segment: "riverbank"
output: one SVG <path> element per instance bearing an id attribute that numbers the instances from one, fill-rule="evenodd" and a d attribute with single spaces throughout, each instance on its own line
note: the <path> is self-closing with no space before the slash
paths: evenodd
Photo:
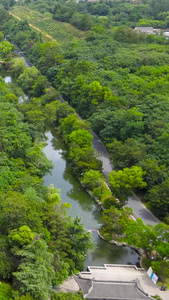
<path id="1" fill-rule="evenodd" d="M 141 248 L 130 245 L 124 242 L 119 242 L 114 240 L 110 240 L 112 241 L 109 241 L 109 243 L 113 244 L 119 247 L 128 247 L 132 249 L 137 252 L 140 256 L 142 256 L 144 252 Z M 103 239 L 106 240 L 101 234 L 99 230 L 97 230 L 98 235 Z"/>
<path id="2" fill-rule="evenodd" d="M 139 264 L 139 256 L 134 250 L 127 247 L 117 247 L 114 243 L 114 245 L 99 237 L 97 230 L 99 230 L 101 225 L 99 221 L 101 214 L 100 209 L 96 202 L 85 191 L 77 180 L 72 172 L 72 168 L 66 160 L 65 153 L 66 149 L 65 145 L 61 139 L 55 132 L 53 137 L 50 131 L 46 134 L 48 138 L 46 147 L 44 148 L 44 152 L 49 159 L 52 160 L 54 166 L 52 174 L 48 174 L 48 175 L 44 177 L 44 181 L 45 185 L 53 184 L 60 189 L 61 193 L 61 201 L 70 203 L 71 207 L 68 211 L 69 215 L 73 218 L 78 215 L 81 219 L 81 221 L 87 230 L 91 232 L 93 239 L 93 241 L 96 245 L 96 247 L 91 253 L 90 250 L 86 258 L 85 267 L 89 265 L 100 265 L 104 263 Z"/>
<path id="3" fill-rule="evenodd" d="M 133 196 L 128 198 L 128 206 L 132 208 L 133 212 L 135 218 L 140 218 L 142 219 L 144 224 L 146 224 L 155 225 L 159 223 L 159 221 L 146 207 L 142 202 L 138 200 L 137 196 L 133 195 Z M 110 160 L 108 153 L 105 147 L 98 137 L 93 132 L 93 141 L 92 141 L 94 149 L 99 153 L 101 161 L 103 162 L 103 174 L 107 177 L 110 172 L 112 171 L 113 167 Z M 18 48 L 19 51 L 17 51 L 20 56 L 24 57 L 26 64 L 27 67 L 31 67 L 32 65 L 27 59 L 20 49 Z M 98 198 L 98 202 L 103 202 L 102 199 Z M 102 184 L 101 184 L 98 190 L 102 190 Z M 92 190 L 90 193 L 93 196 Z M 93 198 L 96 199 L 96 197 Z"/>
<path id="4" fill-rule="evenodd" d="M 54 160 L 55 168 L 52 175 L 45 176 L 45 181 L 48 186 L 52 183 L 58 188 L 60 188 L 62 201 L 71 203 L 72 208 L 69 211 L 72 218 L 79 216 L 83 224 L 86 229 L 95 229 L 100 228 L 100 208 L 94 200 L 86 193 L 81 185 L 77 181 L 75 177 L 72 173 L 72 168 L 66 160 L 65 155 L 66 148 L 63 142 L 60 139 L 59 142 L 60 146 L 58 145 L 58 141 L 50 134 L 49 138 L 50 144 L 47 150 L 47 157 L 52 160 Z M 94 241 L 97 245 L 97 249 L 91 254 L 89 254 L 88 259 L 89 263 L 85 264 L 96 264 L 96 260 L 98 265 L 105 262 L 110 263 L 123 263 L 136 264 L 138 261 L 138 255 L 129 248 L 117 250 L 117 247 L 106 242 L 101 241 L 98 236 L 94 236 Z M 8 75 L 8 82 L 12 80 Z M 52 151 L 53 146 L 57 146 Z M 59 176 L 58 171 L 62 171 Z M 59 150 L 61 145 L 62 150 Z"/>

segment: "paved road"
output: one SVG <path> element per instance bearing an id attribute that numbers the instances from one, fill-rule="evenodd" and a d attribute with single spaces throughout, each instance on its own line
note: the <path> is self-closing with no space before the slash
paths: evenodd
<path id="1" fill-rule="evenodd" d="M 128 204 L 127 206 L 132 208 L 133 210 L 133 214 L 135 218 L 140 218 L 142 219 L 144 224 L 146 225 L 148 224 L 153 225 L 153 226 L 161 222 L 146 208 L 146 207 L 139 199 L 136 195 L 132 195 L 134 196 L 128 198 Z M 93 131 L 92 133 L 93 137 L 93 141 L 92 142 L 95 149 L 100 155 L 100 160 L 102 160 L 103 164 L 103 173 L 107 178 L 108 176 L 108 175 L 113 169 L 113 165 L 111 165 L 110 159 L 107 151 L 105 147 L 101 141 L 98 137 Z"/>
<path id="2" fill-rule="evenodd" d="M 161 222 L 151 213 L 151 211 L 146 208 L 146 207 L 139 199 L 136 195 L 134 195 L 128 198 L 128 202 L 127 206 L 132 208 L 133 210 L 133 214 L 135 218 L 140 218 L 142 219 L 144 224 L 146 225 L 149 224 L 154 226 L 155 225 Z"/>
<path id="3" fill-rule="evenodd" d="M 100 160 L 102 161 L 103 165 L 102 164 L 103 169 L 103 173 L 107 179 L 109 174 L 113 169 L 113 165 L 112 167 L 109 156 L 107 151 L 105 147 L 101 141 L 96 134 L 92 131 L 91 130 L 91 135 L 92 133 L 93 137 L 92 143 L 94 148 L 100 156 L 99 157 Z"/>

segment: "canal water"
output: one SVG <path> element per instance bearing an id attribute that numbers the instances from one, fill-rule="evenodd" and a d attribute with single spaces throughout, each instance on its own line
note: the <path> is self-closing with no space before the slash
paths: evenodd
<path id="1" fill-rule="evenodd" d="M 63 142 L 60 138 L 57 133 L 53 131 L 46 134 L 47 138 L 47 145 L 44 150 L 46 155 L 53 163 L 54 167 L 51 174 L 45 176 L 44 181 L 45 185 L 53 184 L 61 190 L 61 202 L 67 202 L 71 204 L 71 209 L 67 211 L 69 215 L 73 218 L 78 215 L 80 217 L 83 224 L 85 228 L 91 231 L 96 247 L 93 251 L 88 253 L 85 264 L 85 266 L 94 265 L 99 266 L 107 263 L 111 264 L 115 263 L 120 264 L 139 264 L 139 255 L 133 250 L 128 247 L 119 247 L 115 245 L 109 243 L 100 238 L 96 230 L 100 228 L 101 225 L 99 221 L 101 214 L 100 208 L 97 204 L 83 188 L 77 180 L 74 175 L 71 167 L 66 160 L 66 148 Z"/>
<path id="2" fill-rule="evenodd" d="M 46 133 L 47 140 L 47 144 L 44 150 L 44 152 L 48 158 L 53 162 L 54 167 L 51 174 L 46 175 L 44 178 L 44 184 L 47 185 L 54 184 L 61 192 L 61 201 L 70 203 L 71 207 L 68 211 L 68 213 L 73 219 L 76 215 L 80 217 L 82 223 L 86 229 L 91 231 L 94 243 L 96 244 L 96 248 L 87 255 L 85 263 L 85 267 L 92 265 L 100 266 L 104 264 L 130 264 L 139 265 L 139 255 L 133 250 L 128 247 L 119 247 L 109 243 L 100 238 L 97 232 L 101 225 L 99 220 L 101 216 L 101 209 L 97 204 L 83 188 L 75 177 L 72 169 L 66 159 L 66 153 L 67 151 L 65 145 L 58 135 L 54 130 L 50 132 Z M 101 158 L 103 162 L 105 176 L 109 172 L 111 167 L 108 161 L 107 155 L 100 141 L 97 141 L 97 137 L 94 137 L 93 145 L 101 154 Z M 6 83 L 10 83 L 12 81 L 10 76 L 5 74 L 5 72 L 0 72 L 0 76 L 4 79 Z M 23 101 L 28 97 L 24 96 L 19 101 Z"/>

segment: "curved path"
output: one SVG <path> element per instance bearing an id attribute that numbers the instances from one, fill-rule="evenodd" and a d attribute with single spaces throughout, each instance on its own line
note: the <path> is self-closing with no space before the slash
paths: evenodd
<path id="1" fill-rule="evenodd" d="M 128 197 L 128 202 L 127 206 L 132 208 L 133 210 L 133 215 L 135 218 L 139 218 L 142 219 L 143 223 L 146 225 L 148 225 L 149 224 L 154 226 L 155 225 L 161 222 L 153 215 L 151 211 L 146 208 L 146 207 L 140 200 L 136 195 L 135 195 Z"/>
<path id="2" fill-rule="evenodd" d="M 132 197 L 131 195 L 128 199 L 128 203 L 127 206 L 132 208 L 133 212 L 133 216 L 136 218 L 138 218 L 142 219 L 143 223 L 146 225 L 148 225 L 149 224 L 154 226 L 155 225 L 161 222 L 153 215 L 151 211 L 147 209 L 147 208 L 135 194 L 134 193 Z M 93 146 L 98 153 L 100 154 L 100 159 L 103 163 L 103 173 L 107 178 L 108 176 L 108 175 L 113 169 L 113 165 L 112 165 L 107 151 L 105 147 L 101 141 L 94 132 L 92 132 L 93 138 Z"/>

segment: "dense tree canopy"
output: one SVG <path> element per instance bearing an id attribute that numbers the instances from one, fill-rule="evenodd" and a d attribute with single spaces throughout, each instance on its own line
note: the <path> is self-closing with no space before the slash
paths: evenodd
<path id="1" fill-rule="evenodd" d="M 10 283 L 11 287 L 6 284 L 0 284 L 0 294 L 2 299 L 16 299 L 29 300 L 40 299 L 44 300 L 56 296 L 52 287 L 59 284 L 73 272 L 83 269 L 83 263 L 88 249 L 92 247 L 90 234 L 86 232 L 81 224 L 79 219 L 72 220 L 68 217 L 66 209 L 64 204 L 60 204 L 60 196 L 59 191 L 52 186 L 48 187 L 43 186 L 43 181 L 42 177 L 52 169 L 52 164 L 46 157 L 43 151 L 45 145 L 44 138 L 44 134 L 45 126 L 52 123 L 56 118 L 56 107 L 60 105 L 59 101 L 54 104 L 46 101 L 49 91 L 45 85 L 46 91 L 43 98 L 33 98 L 28 102 L 18 102 L 18 98 L 15 92 L 20 93 L 19 89 L 11 84 L 7 87 L 2 79 L 0 79 L 0 115 L 1 119 L 0 132 L 0 156 L 1 172 L 0 179 L 1 183 L 0 194 L 0 279 L 5 280 Z M 28 80 L 26 90 L 34 93 L 36 84 L 41 76 L 35 67 L 27 69 L 23 68 L 23 62 L 13 58 L 12 46 L 9 50 L 9 54 L 12 58 L 5 61 L 6 66 L 10 61 L 10 67 L 12 71 L 17 70 L 15 77 L 22 86 L 26 82 L 22 77 L 23 74 Z M 88 143 L 89 133 L 84 130 L 84 134 L 86 134 L 86 143 Z M 65 105 L 59 115 L 64 115 L 66 111 Z M 41 107 L 43 111 L 40 115 L 44 118 L 39 120 L 39 112 Z M 33 118 L 33 111 L 35 116 L 37 110 L 37 116 Z M 48 116 L 53 110 L 53 115 Z M 73 136 L 72 137 L 72 143 L 74 143 Z M 44 124 L 40 123 L 43 119 Z M 37 104 L 39 99 L 39 107 Z"/>
<path id="2" fill-rule="evenodd" d="M 31 263 L 26 255 L 22 255 L 24 250 L 29 253 L 28 249 L 37 243 L 43 244 L 48 254 L 48 266 L 43 265 L 47 275 L 48 267 L 55 272 L 54 279 L 51 271 L 50 285 L 61 282 L 74 270 L 82 268 L 81 262 L 85 253 L 77 246 L 80 240 L 84 246 L 88 237 L 77 220 L 71 222 L 66 215 L 64 206 L 60 205 L 54 191 L 44 188 L 42 184 L 42 176 L 52 168 L 51 164 L 42 153 L 44 145 L 42 141 L 45 128 L 49 125 L 57 126 L 60 133 L 68 146 L 68 155 L 75 173 L 86 187 L 92 189 L 92 194 L 105 203 L 105 214 L 103 215 L 104 231 L 110 239 L 117 234 L 122 236 L 122 231 L 126 229 L 130 213 L 118 210 L 120 205 L 117 199 L 110 194 L 101 176 L 102 166 L 91 144 L 90 125 L 102 140 L 107 148 L 117 172 L 113 172 L 109 176 L 111 190 L 123 204 L 132 189 L 140 189 L 144 200 L 156 215 L 167 222 L 169 218 L 168 178 L 169 158 L 168 147 L 169 125 L 169 113 L 168 82 L 169 72 L 168 63 L 169 59 L 168 48 L 169 40 L 162 35 L 151 35 L 139 34 L 132 29 L 136 26 L 151 26 L 164 29 L 169 26 L 169 5 L 167 0 L 138 1 L 81 2 L 49 1 L 29 1 L 18 2 L 13 9 L 16 14 L 26 4 L 27 14 L 31 8 L 46 15 L 41 28 L 50 35 L 54 34 L 57 41 L 44 39 L 42 34 L 29 26 L 27 17 L 23 22 L 13 18 L 5 9 L 11 9 L 14 1 L 0 1 L 4 7 L 0 6 L 0 30 L 4 31 L 0 36 L 0 59 L 5 68 L 11 71 L 18 83 L 31 98 L 29 102 L 18 103 L 16 92 L 5 87 L 4 82 L 0 79 L 0 114 L 1 120 L 0 147 L 1 157 L 0 161 L 1 169 L 0 204 L 1 208 L 0 223 L 0 231 L 1 247 L 0 251 L 1 277 L 20 287 L 28 299 L 34 292 L 30 289 L 28 280 L 24 285 L 23 278 L 27 262 L 29 272 Z M 135 226 L 137 233 L 131 235 L 135 222 L 131 223 L 126 234 L 128 241 L 138 244 L 148 256 L 155 246 L 158 250 L 158 260 L 164 259 L 165 246 L 158 241 L 158 246 L 154 241 L 154 236 L 158 237 L 151 228 L 144 228 L 139 220 Z M 3 34 L 16 43 L 36 67 L 25 68 L 23 61 L 18 61 L 13 52 L 14 46 L 2 38 Z M 80 30 L 73 37 L 62 40 L 64 34 L 56 30 L 52 31 L 52 24 L 63 24 L 64 22 L 71 23 L 65 26 L 73 31 L 71 24 Z M 76 242 L 74 246 L 68 236 L 77 231 Z M 75 113 L 75 109 L 86 121 L 82 122 Z M 66 101 L 64 104 L 57 100 L 63 97 Z M 143 236 L 142 243 L 138 236 L 138 232 Z M 39 18 L 35 26 L 40 25 L 41 14 Z M 56 90 L 50 87 L 49 80 Z M 156 269 L 161 269 L 157 262 Z M 28 239 L 28 245 L 23 244 Z M 44 288 L 44 293 L 50 291 Z M 113 220 L 118 220 L 116 225 Z M 8 287 L 3 287 L 9 292 Z"/>

